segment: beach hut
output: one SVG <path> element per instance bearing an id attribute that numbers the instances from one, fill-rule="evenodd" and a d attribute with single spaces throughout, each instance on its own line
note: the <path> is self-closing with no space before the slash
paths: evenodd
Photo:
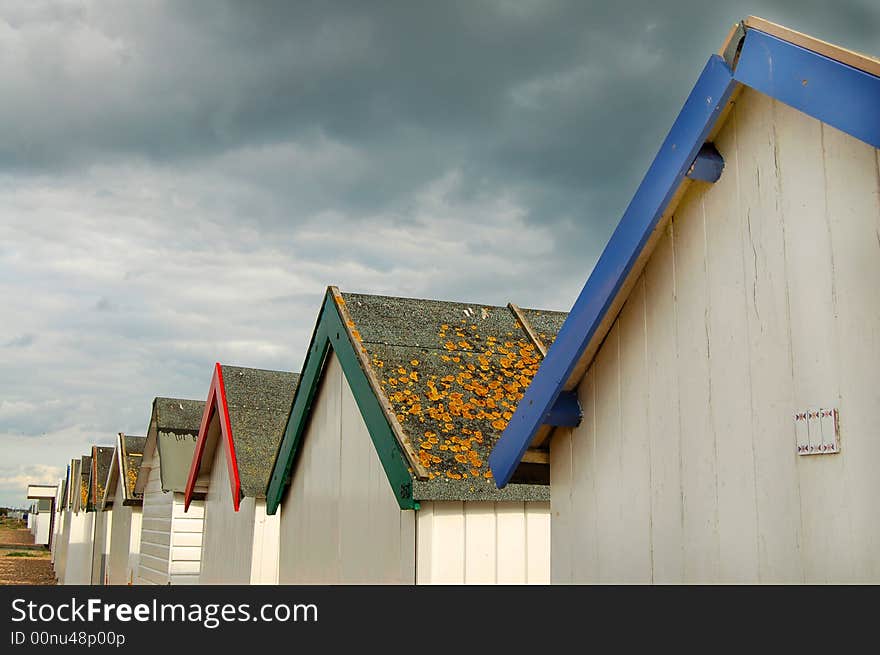
<path id="1" fill-rule="evenodd" d="M 279 583 L 546 583 L 549 579 L 549 490 L 546 452 L 532 451 L 516 482 L 501 491 L 496 489 L 486 461 L 488 450 L 497 438 L 562 322 L 564 314 L 506 307 L 344 293 L 330 286 L 317 321 L 269 487 L 268 510 L 271 515 L 281 506 Z"/>
<path id="2" fill-rule="evenodd" d="M 112 517 L 111 513 L 104 511 L 103 502 L 105 487 L 114 454 L 114 448 L 105 446 L 93 446 L 92 450 L 89 489 L 89 511 L 95 512 L 93 528 L 91 578 L 91 584 L 104 584 L 107 555 L 108 538 Z"/>
<path id="3" fill-rule="evenodd" d="M 216 363 L 185 492 L 185 508 L 189 508 L 194 498 L 204 498 L 204 527 L 200 584 L 275 584 L 278 580 L 279 514 L 270 517 L 266 512 L 266 491 L 275 458 L 286 424 L 298 378 L 294 373 L 227 366 Z"/>
<path id="4" fill-rule="evenodd" d="M 880 62 L 758 18 L 749 18 L 734 28 L 719 53 L 710 58 L 489 461 L 501 486 L 516 472 L 526 448 L 545 438 L 553 424 L 545 419 L 562 402 L 579 401 L 584 419 L 574 430 L 556 427 L 551 436 L 553 582 L 880 582 L 880 528 L 876 507 L 880 481 L 872 465 L 880 460 L 880 339 L 880 204 L 878 170 L 880 139 Z"/>
<path id="5" fill-rule="evenodd" d="M 31 529 L 35 544 L 49 546 L 54 530 L 55 506 L 55 500 L 57 493 L 57 485 L 29 484 L 27 490 L 27 498 L 35 501 L 29 516 L 32 523 Z"/>
<path id="6" fill-rule="evenodd" d="M 201 401 L 157 397 L 153 400 L 151 417 L 145 441 L 141 465 L 135 486 L 135 494 L 143 496 L 141 533 L 136 584 L 197 584 L 200 570 L 203 506 L 203 500 L 194 500 L 188 513 L 184 514 L 184 494 L 188 472 L 192 461 L 205 403 Z"/>
<path id="7" fill-rule="evenodd" d="M 66 584 L 87 585 L 91 583 L 94 524 L 94 511 L 89 509 L 89 487 L 92 455 L 85 455 L 72 461 L 70 481 L 71 510 L 69 516 L 69 527 L 65 557 L 63 582 L 59 577 L 59 582 Z"/>
<path id="8" fill-rule="evenodd" d="M 119 433 L 108 473 L 100 508 L 112 515 L 105 550 L 107 554 L 104 584 L 115 585 L 132 584 L 137 574 L 142 520 L 142 496 L 135 492 L 135 485 L 143 457 L 143 451 L 146 438 Z"/>

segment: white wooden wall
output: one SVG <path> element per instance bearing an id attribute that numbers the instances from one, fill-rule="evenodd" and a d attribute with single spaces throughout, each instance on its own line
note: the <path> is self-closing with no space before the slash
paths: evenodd
<path id="1" fill-rule="evenodd" d="M 330 356 L 303 440 L 300 456 L 282 508 L 281 529 L 280 583 L 285 584 L 318 583 L 549 583 L 550 533 L 549 503 L 423 502 L 419 511 L 400 511 L 352 393 L 336 357 Z"/>
<path id="2" fill-rule="evenodd" d="M 281 506 L 279 581 L 283 584 L 386 583 L 414 584 L 415 580 L 415 521 L 413 512 L 402 512 L 398 506 L 348 384 L 336 357 L 331 354 L 313 406 L 311 419 L 305 431 L 292 481 Z"/>
<path id="3" fill-rule="evenodd" d="M 69 585 L 89 585 L 91 581 L 92 547 L 92 542 L 94 527 L 94 512 L 86 512 L 82 510 L 77 513 L 70 513 L 70 526 L 69 539 L 66 550 L 63 582 L 59 579 L 62 584 Z"/>
<path id="4" fill-rule="evenodd" d="M 112 521 L 112 512 L 108 511 L 104 512 L 100 511 L 95 511 L 94 526 L 92 564 L 92 574 L 91 583 L 98 585 L 105 584 L 105 577 L 107 561 L 107 549 Z"/>
<path id="5" fill-rule="evenodd" d="M 49 534 L 51 519 L 53 512 L 47 511 L 33 515 L 34 525 L 33 524 L 34 543 L 37 544 L 45 545 L 49 544 Z"/>
<path id="6" fill-rule="evenodd" d="M 56 578 L 59 584 L 64 584 L 66 572 L 67 556 L 70 534 L 70 524 L 72 512 L 68 509 L 63 509 L 59 515 L 60 523 L 58 540 L 57 540 L 54 554 L 53 563 Z"/>
<path id="7" fill-rule="evenodd" d="M 109 553 L 107 559 L 107 583 L 113 585 L 125 585 L 133 583 L 138 574 L 138 565 L 141 534 L 141 508 L 137 506 L 123 506 L 123 491 L 121 485 L 117 483 L 111 512 L 112 516 L 111 526 L 109 534 Z"/>
<path id="8" fill-rule="evenodd" d="M 550 584 L 550 504 L 546 502 L 535 503 L 513 502 L 443 502 L 424 502 L 417 513 L 417 584 Z"/>
<path id="9" fill-rule="evenodd" d="M 142 465 L 151 467 L 144 493 L 137 584 L 197 584 L 200 570 L 201 548 L 204 506 L 203 501 L 193 501 L 188 512 L 184 513 L 182 493 L 174 492 L 162 493 L 158 449 L 154 449 L 149 461 Z"/>
<path id="10" fill-rule="evenodd" d="M 715 142 L 727 165 L 715 185 L 696 183 L 686 194 L 578 391 L 586 419 L 577 430 L 558 430 L 551 447 L 552 500 L 552 578 L 554 582 L 714 582 L 880 582 L 880 523 L 875 505 L 880 492 L 880 372 L 880 180 L 877 150 L 756 92 L 745 89 Z M 797 456 L 793 412 L 831 406 L 840 409 L 841 454 Z"/>
<path id="11" fill-rule="evenodd" d="M 278 580 L 278 546 L 281 509 L 273 516 L 266 516 L 265 499 L 245 498 L 241 500 L 239 512 L 235 512 L 232 500 L 227 461 L 228 449 L 223 436 L 217 435 L 204 510 L 205 520 L 200 584 L 275 584 Z"/>

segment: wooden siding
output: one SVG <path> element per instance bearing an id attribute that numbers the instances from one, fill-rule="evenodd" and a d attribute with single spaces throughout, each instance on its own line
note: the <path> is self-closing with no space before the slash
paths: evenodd
<path id="1" fill-rule="evenodd" d="M 54 571 L 59 584 L 65 584 L 65 579 L 68 547 L 70 535 L 70 525 L 72 513 L 69 509 L 63 509 L 59 515 L 60 522 L 59 531 L 59 536 L 56 545 L 53 560 Z"/>
<path id="2" fill-rule="evenodd" d="M 141 533 L 141 508 L 137 506 L 123 506 L 123 490 L 121 485 L 117 483 L 111 512 L 112 517 L 109 541 L 109 551 L 107 569 L 107 584 L 114 585 L 125 585 L 133 583 L 138 571 L 138 561 Z"/>
<path id="3" fill-rule="evenodd" d="M 321 386 L 318 390 L 290 485 L 281 504 L 279 582 L 284 584 L 371 583 L 415 583 L 415 524 L 413 512 L 400 511 L 338 360 L 330 352 Z"/>
<path id="4" fill-rule="evenodd" d="M 266 499 L 255 499 L 251 576 L 251 584 L 278 584 L 279 574 L 279 559 L 281 507 L 279 507 L 274 515 L 267 515 Z"/>
<path id="5" fill-rule="evenodd" d="M 109 534 L 112 524 L 112 512 L 95 511 L 94 515 L 93 542 L 92 547 L 91 584 L 96 585 L 100 585 L 105 584 L 105 579 L 107 559 L 107 546 L 109 539 Z"/>
<path id="6" fill-rule="evenodd" d="M 219 423 L 216 412 L 211 427 L 215 434 L 216 440 L 204 508 L 205 514 L 203 563 L 200 575 L 200 584 L 249 584 L 251 580 L 252 554 L 255 513 L 254 498 L 242 499 L 239 511 L 235 512 L 232 500 L 227 462 L 228 448 L 224 438 L 218 434 Z"/>
<path id="7" fill-rule="evenodd" d="M 725 170 L 716 184 L 697 183 L 686 193 L 578 390 L 586 419 L 574 430 L 557 430 L 551 449 L 552 501 L 552 578 L 554 582 L 632 581 L 655 582 L 880 582 L 880 527 L 873 504 L 880 486 L 872 467 L 880 458 L 880 293 L 880 159 L 875 149 L 752 90 L 744 90 L 715 142 L 725 161 Z M 793 413 L 816 407 L 837 407 L 840 412 L 841 454 L 797 456 Z"/>
<path id="8" fill-rule="evenodd" d="M 443 502 L 423 502 L 417 514 L 417 584 L 548 584 L 550 579 L 550 503 L 500 502 Z"/>
<path id="9" fill-rule="evenodd" d="M 91 583 L 92 543 L 94 524 L 94 513 L 88 513 L 84 511 L 70 514 L 70 525 L 69 540 L 67 544 L 63 584 L 68 585 L 87 585 Z"/>
<path id="10" fill-rule="evenodd" d="M 203 501 L 193 501 L 188 512 L 184 513 L 183 493 L 175 492 L 162 493 L 160 478 L 160 459 L 157 448 L 143 465 L 150 467 L 150 473 L 144 490 L 137 584 L 198 584 L 200 568 L 204 506 Z"/>

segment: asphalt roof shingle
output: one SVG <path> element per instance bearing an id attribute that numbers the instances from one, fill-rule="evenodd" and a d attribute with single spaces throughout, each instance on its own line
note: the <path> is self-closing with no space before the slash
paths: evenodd
<path id="1" fill-rule="evenodd" d="M 405 438 L 430 478 L 414 482 L 414 498 L 495 498 L 498 494 L 488 466 L 488 456 L 541 362 L 540 352 L 509 308 L 440 301 L 342 293 L 343 302 L 350 319 L 349 327 L 353 336 L 366 351 L 370 365 L 403 430 Z M 566 317 L 566 313 L 528 309 L 521 311 L 545 346 L 551 344 Z M 536 497 L 544 497 L 540 492 L 534 484 Z"/>
<path id="2" fill-rule="evenodd" d="M 299 378 L 298 374 L 287 372 L 228 366 L 221 366 L 224 386 L 242 493 L 247 497 L 261 497 L 265 496 L 280 441 L 283 436 L 292 401 Z"/>

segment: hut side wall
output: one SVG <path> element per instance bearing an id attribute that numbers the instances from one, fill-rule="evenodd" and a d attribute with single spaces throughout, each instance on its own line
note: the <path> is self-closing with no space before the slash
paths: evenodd
<path id="1" fill-rule="evenodd" d="M 200 568 L 204 508 L 204 501 L 193 501 L 188 512 L 184 513 L 184 498 L 181 492 L 163 493 L 161 489 L 160 470 L 161 463 L 157 448 L 142 465 L 150 467 L 150 472 L 144 491 L 142 514 L 137 584 L 198 584 Z"/>
<path id="2" fill-rule="evenodd" d="M 149 467 L 149 475 L 144 490 L 144 498 L 142 508 L 142 523 L 137 584 L 155 584 L 164 585 L 169 583 L 169 574 L 171 523 L 173 497 L 171 493 L 163 493 L 161 489 L 158 448 L 155 448 L 147 461 L 141 465 Z"/>
<path id="3" fill-rule="evenodd" d="M 184 512 L 184 494 L 180 492 L 168 493 L 172 497 L 171 551 L 170 574 L 170 584 L 175 585 L 193 585 L 199 583 L 204 517 L 204 501 L 196 500 L 192 502 L 188 511 Z"/>
<path id="4" fill-rule="evenodd" d="M 874 505 L 880 486 L 874 467 L 880 459 L 880 293 L 880 180 L 877 150 L 748 88 L 743 92 L 715 143 L 725 160 L 725 170 L 716 184 L 695 183 L 687 192 L 578 390 L 586 420 L 575 430 L 557 430 L 552 447 L 552 582 L 831 582 L 880 581 L 880 527 Z M 798 456 L 793 413 L 828 406 L 840 410 L 841 453 L 830 455 Z"/>
<path id="5" fill-rule="evenodd" d="M 92 562 L 92 572 L 91 583 L 97 585 L 106 584 L 107 547 L 112 520 L 112 511 L 95 511 Z"/>
<path id="6" fill-rule="evenodd" d="M 69 540 L 67 545 L 63 584 L 70 585 L 88 585 L 91 581 L 92 543 L 94 524 L 94 513 L 81 511 L 70 515 L 70 525 Z"/>
<path id="7" fill-rule="evenodd" d="M 124 500 L 122 486 L 117 483 L 111 512 L 112 518 L 109 540 L 109 550 L 107 570 L 107 583 L 113 585 L 124 585 L 133 583 L 137 573 L 138 552 L 140 547 L 141 515 L 140 507 L 123 505 Z"/>
<path id="8" fill-rule="evenodd" d="M 223 436 L 215 433 L 217 441 L 213 455 L 204 511 L 205 517 L 202 565 L 200 576 L 200 584 L 251 584 L 252 553 L 255 513 L 254 498 L 242 498 L 239 511 L 235 513 L 231 492 L 227 460 L 228 448 Z M 213 422 L 217 424 L 216 414 Z"/>
<path id="9" fill-rule="evenodd" d="M 59 537 L 55 548 L 54 561 L 54 571 L 59 584 L 65 584 L 67 561 L 67 553 L 70 537 L 70 525 L 72 513 L 69 509 L 63 509 L 60 514 L 60 526 Z"/>
<path id="10" fill-rule="evenodd" d="M 395 583 L 412 584 L 415 580 L 415 519 L 413 511 L 400 511 L 339 362 L 330 352 L 322 381 L 314 402 L 311 417 L 305 432 L 292 480 L 281 507 L 279 579 L 281 584 L 338 583 Z"/>
<path id="11" fill-rule="evenodd" d="M 550 503 L 502 502 L 445 502 L 423 502 L 417 513 L 417 584 L 550 584 Z"/>

